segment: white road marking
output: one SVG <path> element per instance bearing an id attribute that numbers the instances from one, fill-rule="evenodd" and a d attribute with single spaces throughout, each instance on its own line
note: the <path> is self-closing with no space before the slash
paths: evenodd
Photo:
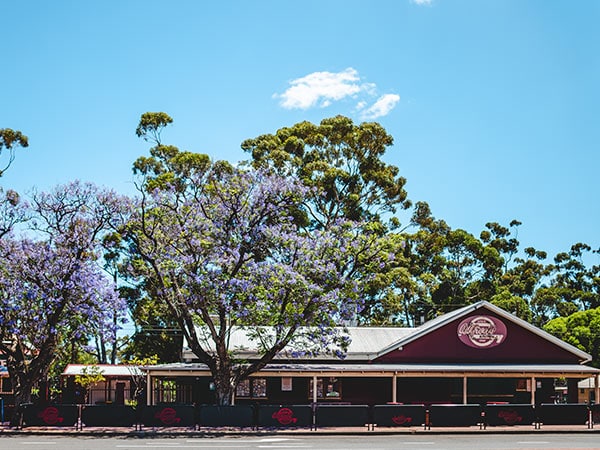
<path id="1" fill-rule="evenodd" d="M 274 443 L 279 442 L 294 441 L 298 441 L 301 439 L 293 438 L 265 438 L 247 439 L 227 438 L 229 441 L 237 443 L 267 443 L 272 442 Z M 207 442 L 207 438 L 199 438 L 195 439 L 187 439 L 186 442 L 188 443 Z"/>
<path id="2" fill-rule="evenodd" d="M 51 442 L 47 441 L 45 442 L 21 442 L 22 445 L 46 445 L 50 444 L 53 445 L 57 443 L 55 442 Z"/>
<path id="3" fill-rule="evenodd" d="M 168 446 L 168 448 L 247 448 L 247 445 L 238 445 L 216 444 L 211 445 L 178 445 Z M 157 448 L 164 449 L 166 445 L 116 445 L 115 448 Z"/>
<path id="4" fill-rule="evenodd" d="M 403 441 L 402 444 L 407 445 L 433 445 L 436 443 L 434 442 L 424 442 L 416 441 L 412 442 L 408 441 Z"/>
<path id="5" fill-rule="evenodd" d="M 175 441 L 158 441 L 154 440 L 154 441 L 145 443 L 148 445 L 154 445 L 158 442 L 160 442 L 164 445 L 170 446 L 177 445 L 182 445 L 182 443 Z"/>
<path id="6" fill-rule="evenodd" d="M 258 445 L 255 447 L 260 448 L 312 448 L 312 445 L 294 444 L 280 444 L 278 445 Z"/>
<path id="7" fill-rule="evenodd" d="M 517 444 L 548 444 L 551 442 L 549 441 L 518 441 Z"/>

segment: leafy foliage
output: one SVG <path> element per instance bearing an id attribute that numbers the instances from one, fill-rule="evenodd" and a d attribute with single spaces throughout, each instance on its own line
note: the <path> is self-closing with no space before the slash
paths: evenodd
<path id="1" fill-rule="evenodd" d="M 23 134 L 19 131 L 8 128 L 0 129 L 0 155 L 4 150 L 8 150 L 8 160 L 3 169 L 0 170 L 0 177 L 10 166 L 14 160 L 16 148 L 20 147 L 24 148 L 29 146 L 28 137 Z"/>
<path id="2" fill-rule="evenodd" d="M 151 151 L 151 157 L 138 159 L 133 169 L 142 176 L 137 214 L 122 232 L 131 254 L 130 272 L 153 297 L 164 301 L 175 318 L 190 348 L 213 371 L 219 402 L 228 403 L 235 387 L 240 380 L 263 367 L 277 354 L 285 349 L 297 355 L 311 355 L 324 350 L 342 353 L 348 339 L 338 333 L 336 325 L 352 320 L 361 308 L 359 273 L 367 265 L 389 257 L 378 244 L 379 235 L 375 230 L 347 220 L 331 220 L 325 227 L 309 230 L 299 228 L 296 214 L 299 207 L 315 190 L 292 175 L 282 176 L 269 171 L 238 168 L 224 162 L 210 162 L 205 156 L 184 152 L 158 143 Z M 259 360 L 246 364 L 237 364 L 228 345 L 230 335 L 236 330 L 245 330 L 263 353 Z"/>
<path id="3" fill-rule="evenodd" d="M 558 317 L 551 320 L 544 326 L 544 330 L 572 345 L 592 355 L 593 359 L 593 363 L 596 367 L 600 366 L 600 308 L 594 308 L 589 310 L 579 311 L 565 317 Z"/>
<path id="4" fill-rule="evenodd" d="M 383 214 L 394 213 L 397 207 L 407 208 L 411 205 L 404 187 L 406 180 L 398 174 L 398 168 L 385 163 L 382 158 L 386 150 L 393 142 L 392 138 L 378 123 L 363 123 L 357 126 L 347 117 L 338 116 L 323 120 L 319 125 L 304 121 L 291 127 L 279 129 L 274 135 L 268 134 L 244 141 L 241 148 L 252 155 L 252 163 L 255 168 L 268 168 L 285 177 L 294 175 L 305 185 L 313 189 L 305 204 L 308 217 L 315 227 L 325 227 L 341 218 L 356 221 L 370 221 L 382 219 Z"/>
<path id="5" fill-rule="evenodd" d="M 87 367 L 82 368 L 82 374 L 76 375 L 74 381 L 85 390 L 85 404 L 87 404 L 89 399 L 90 389 L 97 385 L 97 384 L 106 380 L 103 374 L 103 370 L 96 365 L 94 365 Z"/>

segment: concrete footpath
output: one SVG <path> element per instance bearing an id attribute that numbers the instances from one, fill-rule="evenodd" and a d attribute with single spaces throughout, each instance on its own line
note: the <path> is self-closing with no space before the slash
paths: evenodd
<path id="1" fill-rule="evenodd" d="M 202 428 L 198 429 L 190 428 L 164 427 L 158 428 L 146 427 L 137 430 L 131 427 L 84 427 L 79 430 L 74 427 L 27 427 L 19 429 L 7 426 L 0 427 L 0 437 L 4 435 L 58 435 L 81 436 L 115 436 L 144 438 L 159 437 L 200 437 L 286 435 L 394 435 L 413 434 L 426 435 L 455 434 L 561 434 L 584 433 L 600 433 L 600 425 L 595 428 L 589 428 L 585 425 L 562 425 L 542 426 L 537 429 L 532 425 L 518 425 L 514 426 L 495 426 L 482 429 L 478 426 L 466 427 L 438 427 L 426 430 L 422 427 L 377 427 L 373 430 L 363 427 L 320 428 L 316 430 L 306 428 L 288 429 L 271 429 L 263 428 L 256 430 L 249 428 Z"/>

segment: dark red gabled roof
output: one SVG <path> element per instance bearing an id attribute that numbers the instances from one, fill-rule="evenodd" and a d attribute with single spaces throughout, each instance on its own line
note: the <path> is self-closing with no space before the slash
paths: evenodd
<path id="1" fill-rule="evenodd" d="M 423 325 L 407 336 L 381 350 L 373 361 L 375 363 L 476 363 L 581 364 L 591 360 L 591 356 L 519 318 L 487 302 L 482 301 L 441 316 Z"/>

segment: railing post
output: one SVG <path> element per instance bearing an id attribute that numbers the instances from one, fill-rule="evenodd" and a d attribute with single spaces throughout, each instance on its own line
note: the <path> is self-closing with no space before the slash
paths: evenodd
<path id="1" fill-rule="evenodd" d="M 78 415 L 76 423 L 76 431 L 82 430 L 83 425 L 82 420 L 82 413 L 83 405 L 79 404 L 78 405 Z"/>

